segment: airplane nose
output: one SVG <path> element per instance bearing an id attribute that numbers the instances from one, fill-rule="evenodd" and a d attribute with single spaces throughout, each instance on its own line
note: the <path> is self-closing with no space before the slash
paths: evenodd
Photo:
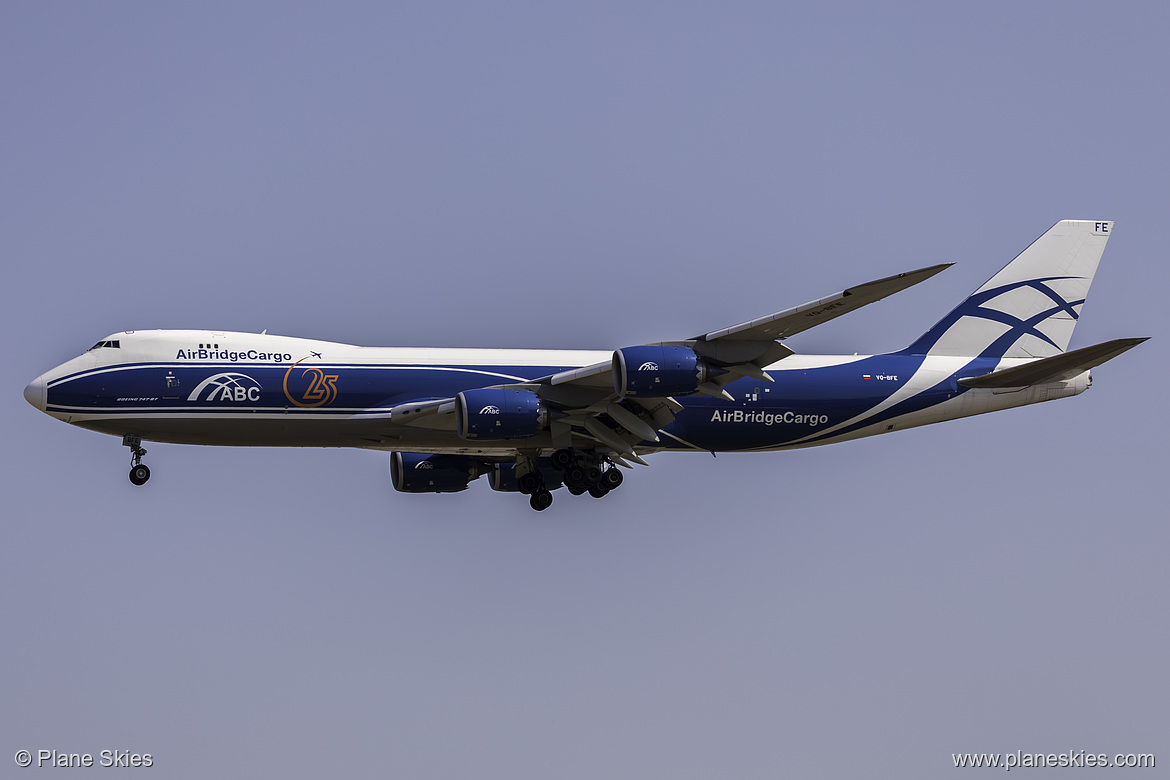
<path id="1" fill-rule="evenodd" d="M 45 411 L 45 394 L 46 384 L 42 375 L 31 381 L 24 390 L 24 397 L 30 404 L 41 411 Z"/>

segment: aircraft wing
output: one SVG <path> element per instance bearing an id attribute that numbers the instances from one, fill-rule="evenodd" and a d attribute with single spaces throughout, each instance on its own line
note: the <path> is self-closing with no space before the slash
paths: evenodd
<path id="1" fill-rule="evenodd" d="M 615 454 L 642 464 L 635 447 L 649 451 L 660 441 L 657 432 L 669 424 L 683 407 L 669 395 L 634 397 L 619 394 L 615 386 L 615 367 L 619 367 L 620 353 L 649 348 L 683 348 L 703 365 L 702 382 L 685 390 L 735 400 L 723 387 L 744 376 L 768 382 L 773 381 L 763 368 L 794 353 L 779 341 L 924 281 L 952 264 L 941 264 L 862 284 L 790 309 L 680 341 L 658 342 L 615 352 L 614 359 L 564 371 L 527 382 L 493 386 L 485 389 L 526 390 L 536 394 L 550 411 L 550 427 L 555 448 L 581 446 L 575 437 L 607 445 Z M 455 428 L 456 399 L 435 399 L 409 403 L 393 409 L 390 417 L 396 424 Z"/>
<path id="2" fill-rule="evenodd" d="M 892 276 L 855 286 L 832 295 L 763 317 L 696 337 L 696 340 L 712 341 L 718 339 L 739 340 L 784 339 L 915 285 L 950 267 L 950 262 Z"/>
<path id="3" fill-rule="evenodd" d="M 656 342 L 651 346 L 683 346 L 693 348 L 697 354 L 715 363 L 731 376 L 723 375 L 727 381 L 715 380 L 709 394 L 724 395 L 716 389 L 744 375 L 772 382 L 762 368 L 794 353 L 778 341 L 879 300 L 923 281 L 948 268 L 951 264 L 941 264 L 862 284 L 786 310 L 682 341 Z M 554 385 L 571 385 L 586 388 L 613 388 L 612 360 L 544 377 L 536 382 Z"/>

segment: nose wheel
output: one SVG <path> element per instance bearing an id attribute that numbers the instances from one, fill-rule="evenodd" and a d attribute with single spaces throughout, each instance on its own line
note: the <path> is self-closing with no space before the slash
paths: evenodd
<path id="1" fill-rule="evenodd" d="M 145 465 L 141 463 L 142 457 L 146 455 L 147 451 L 141 447 L 141 438 L 134 436 L 124 436 L 123 445 L 129 447 L 131 452 L 131 468 L 129 474 L 129 478 L 132 484 L 139 486 L 144 485 L 150 477 L 150 469 Z"/>

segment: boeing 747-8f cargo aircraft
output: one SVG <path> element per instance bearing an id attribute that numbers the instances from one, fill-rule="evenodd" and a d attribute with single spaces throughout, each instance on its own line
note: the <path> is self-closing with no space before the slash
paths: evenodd
<path id="1" fill-rule="evenodd" d="M 392 484 L 399 491 L 418 493 L 458 492 L 485 474 L 494 490 L 526 493 L 537 511 L 549 507 L 554 489 L 601 497 L 623 483 L 621 470 L 658 451 L 759 452 L 816 446 L 1080 394 L 1091 385 L 1090 370 L 1146 340 L 1130 337 L 1066 352 L 1113 222 L 1060 221 L 909 347 L 871 356 L 799 355 L 782 342 L 796 334 L 921 282 L 948 267 L 939 265 L 880 279 L 777 313 L 688 338 L 605 351 L 362 347 L 275 335 L 192 330 L 125 331 L 103 338 L 88 351 L 29 382 L 24 395 L 31 405 L 64 422 L 118 436 L 131 451 L 130 481 L 141 486 L 149 477 L 142 441 L 211 445 L 355 447 L 390 451 Z"/>

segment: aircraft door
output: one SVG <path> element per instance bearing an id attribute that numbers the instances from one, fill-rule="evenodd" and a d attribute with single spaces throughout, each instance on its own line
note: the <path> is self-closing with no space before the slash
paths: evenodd
<path id="1" fill-rule="evenodd" d="M 177 400 L 180 396 L 180 379 L 174 374 L 173 370 L 167 370 L 166 374 L 163 378 L 162 383 L 163 387 L 162 394 L 163 399 L 170 400 Z"/>

